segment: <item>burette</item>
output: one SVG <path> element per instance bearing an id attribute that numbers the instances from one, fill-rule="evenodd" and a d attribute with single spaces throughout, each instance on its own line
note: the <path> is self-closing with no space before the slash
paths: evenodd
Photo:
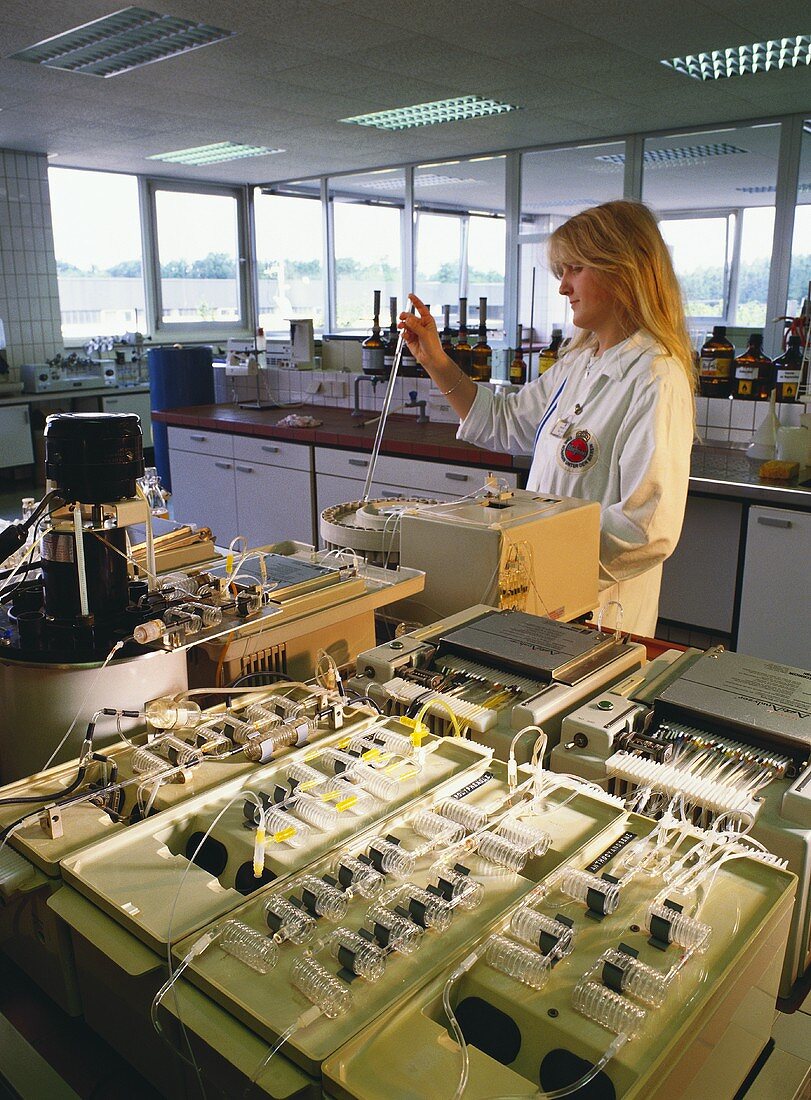
<path id="1" fill-rule="evenodd" d="M 405 340 L 405 331 L 400 329 L 387 386 L 383 401 L 381 414 L 378 423 L 362 497 L 362 503 L 367 503 L 369 499 L 378 457 L 384 431 L 390 409 L 395 383 L 403 355 Z M 413 315 L 416 310 L 412 302 L 409 312 Z"/>

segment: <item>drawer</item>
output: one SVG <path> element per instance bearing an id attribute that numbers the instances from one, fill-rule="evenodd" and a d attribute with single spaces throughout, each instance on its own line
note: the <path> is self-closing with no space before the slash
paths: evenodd
<path id="1" fill-rule="evenodd" d="M 315 447 L 315 472 L 358 479 L 364 481 L 370 465 L 370 456 L 362 452 L 342 451 Z M 382 458 L 378 462 L 378 469 L 382 460 Z"/>
<path id="2" fill-rule="evenodd" d="M 307 444 L 299 444 L 286 441 L 259 439 L 255 437 L 233 436 L 233 452 L 235 460 L 245 463 L 258 463 L 298 470 L 309 471 L 311 467 L 310 453 L 311 447 Z"/>
<path id="3" fill-rule="evenodd" d="M 388 456 L 381 456 L 378 462 L 376 474 L 380 481 L 410 489 L 430 493 L 440 493 L 460 496 L 472 492 L 483 484 L 488 470 L 474 467 L 449 464 L 443 461 L 433 462 Z M 502 473 L 499 469 L 498 476 L 503 477 L 511 488 L 517 487 L 517 475 L 512 472 Z"/>
<path id="4" fill-rule="evenodd" d="M 230 434 L 212 432 L 207 430 L 182 428 L 169 426 L 168 431 L 168 448 L 203 454 L 209 454 L 233 458 L 233 438 Z"/>

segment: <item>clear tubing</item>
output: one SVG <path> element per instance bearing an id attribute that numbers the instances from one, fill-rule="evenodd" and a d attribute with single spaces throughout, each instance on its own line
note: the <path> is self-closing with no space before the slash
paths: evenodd
<path id="1" fill-rule="evenodd" d="M 413 817 L 409 823 L 412 829 L 421 836 L 450 845 L 458 844 L 465 837 L 465 829 L 461 824 L 452 821 L 431 810 L 422 810 Z"/>
<path id="2" fill-rule="evenodd" d="M 260 703 L 252 703 L 245 708 L 245 714 L 248 719 L 253 722 L 266 723 L 282 723 L 283 717 L 275 711 Z"/>
<path id="3" fill-rule="evenodd" d="M 278 962 L 278 949 L 272 938 L 237 919 L 230 919 L 223 926 L 222 933 L 219 939 L 219 943 L 223 950 L 260 974 L 267 974 Z"/>
<path id="4" fill-rule="evenodd" d="M 593 890 L 604 896 L 603 913 L 608 916 L 618 908 L 620 898 L 619 887 L 591 873 L 572 868 L 565 868 L 557 884 L 560 890 L 566 895 L 587 905 L 589 891 Z"/>
<path id="5" fill-rule="evenodd" d="M 233 715 L 227 715 L 223 718 L 223 722 L 226 727 L 231 729 L 231 738 L 237 744 L 244 744 L 257 734 L 256 728 Z"/>
<path id="6" fill-rule="evenodd" d="M 335 829 L 338 822 L 338 811 L 327 803 L 322 802 L 306 794 L 296 795 L 290 807 L 297 816 L 324 832 L 330 832 Z"/>
<path id="7" fill-rule="evenodd" d="M 277 941 L 288 941 L 294 944 L 303 945 L 310 943 L 314 936 L 317 926 L 314 918 L 281 895 L 269 897 L 264 908 L 267 922 Z"/>
<path id="8" fill-rule="evenodd" d="M 263 814 L 266 832 L 269 834 L 285 832 L 291 828 L 295 829 L 295 834 L 283 841 L 291 847 L 298 847 L 307 842 L 312 836 L 311 830 L 308 825 L 293 818 L 287 813 L 272 807 L 267 807 Z"/>
<path id="9" fill-rule="evenodd" d="M 388 933 L 388 947 L 397 952 L 404 955 L 410 955 L 420 946 L 423 929 L 413 922 L 379 903 L 375 903 L 368 909 L 365 920 L 373 929 L 377 924 Z"/>
<path id="10" fill-rule="evenodd" d="M 196 735 L 197 747 L 206 755 L 215 757 L 223 754 L 229 751 L 232 746 L 231 740 L 224 733 L 210 729 L 205 729 L 200 731 Z"/>
<path id="11" fill-rule="evenodd" d="M 310 954 L 305 953 L 294 960 L 290 970 L 290 979 L 293 986 L 322 1011 L 327 1018 L 333 1019 L 349 1011 L 352 1001 L 350 988 L 328 972 L 324 966 Z"/>
<path id="12" fill-rule="evenodd" d="M 485 960 L 490 966 L 536 990 L 542 989 L 548 979 L 551 967 L 551 962 L 548 956 L 542 955 L 501 935 L 493 935 L 489 941 L 485 954 Z"/>
<path id="13" fill-rule="evenodd" d="M 472 910 L 478 907 L 483 900 L 485 891 L 483 883 L 469 875 L 460 872 L 452 868 L 444 866 L 436 869 L 435 877 L 450 886 L 451 892 L 450 902 L 452 906 L 465 910 Z"/>
<path id="14" fill-rule="evenodd" d="M 370 766 L 361 763 L 349 767 L 346 773 L 366 791 L 381 801 L 390 802 L 397 798 L 400 788 L 399 782 L 390 776 L 382 775 Z"/>
<path id="15" fill-rule="evenodd" d="M 162 738 L 156 745 L 160 752 L 175 766 L 192 768 L 198 766 L 202 761 L 203 755 L 201 749 L 179 738 L 169 735 Z"/>
<path id="16" fill-rule="evenodd" d="M 379 855 L 379 868 L 386 874 L 392 874 L 395 878 L 402 879 L 410 877 L 413 873 L 416 861 L 416 857 L 414 853 L 395 844 L 382 837 L 375 837 L 368 844 L 367 851 L 376 865 L 377 861 L 372 849 Z"/>
<path id="17" fill-rule="evenodd" d="M 330 938 L 330 952 L 343 966 L 347 966 L 354 973 L 371 983 L 377 982 L 385 972 L 386 956 L 374 941 L 369 941 L 359 934 L 344 927 L 336 928 Z M 342 948 L 354 955 L 353 959 L 344 961 Z"/>
<path id="18" fill-rule="evenodd" d="M 286 776 L 288 781 L 294 781 L 297 785 L 297 790 L 311 792 L 335 788 L 334 780 L 311 766 L 304 763 L 294 763 L 287 767 Z"/>
<path id="19" fill-rule="evenodd" d="M 131 760 L 131 765 L 134 773 L 141 775 L 150 775 L 167 770 L 167 761 L 161 758 L 146 748 L 138 748 L 133 753 Z"/>
<path id="20" fill-rule="evenodd" d="M 260 708 L 265 714 L 278 719 L 281 715 L 281 718 L 288 719 L 296 717 L 305 706 L 304 702 L 295 700 L 281 694 L 273 694 L 263 703 L 250 704 L 245 712 L 250 712 L 253 707 Z"/>
<path id="21" fill-rule="evenodd" d="M 461 825 L 469 832 L 475 832 L 486 827 L 488 820 L 488 815 L 486 811 L 453 799 L 447 799 L 440 803 L 436 808 L 441 815 Z"/>
<path id="22" fill-rule="evenodd" d="M 196 602 L 190 602 L 179 605 L 179 610 L 188 614 L 193 614 L 198 616 L 201 620 L 204 627 L 210 627 L 219 625 L 222 621 L 222 611 L 219 607 Z"/>
<path id="23" fill-rule="evenodd" d="M 187 595 L 195 595 L 198 589 L 197 581 L 185 572 L 174 572 L 166 575 L 160 578 L 160 590 L 163 592 L 173 591 Z"/>
<path id="24" fill-rule="evenodd" d="M 596 982 L 588 980 L 581 980 L 575 986 L 572 997 L 572 1005 L 578 1012 L 616 1034 L 634 1038 L 645 1020 L 646 1013 L 626 998 Z"/>
<path id="25" fill-rule="evenodd" d="M 659 933 L 652 929 L 653 918 L 660 918 L 670 923 L 669 942 L 691 951 L 701 951 L 706 945 L 711 933 L 711 928 L 706 924 L 676 910 L 672 909 L 662 902 L 654 901 L 650 906 L 647 917 L 647 930 L 652 936 Z"/>
<path id="26" fill-rule="evenodd" d="M 331 874 L 346 888 L 351 887 L 352 891 L 364 898 L 371 899 L 379 894 L 385 882 L 384 875 L 353 856 L 344 855 L 337 858 L 331 867 Z"/>
<path id="27" fill-rule="evenodd" d="M 187 636 L 194 635 L 200 632 L 203 626 L 202 618 L 198 614 L 194 613 L 183 612 L 179 607 L 169 607 L 162 614 L 164 622 L 168 625 L 176 625 L 182 627 Z"/>
<path id="28" fill-rule="evenodd" d="M 657 1008 L 661 1006 L 666 996 L 671 976 L 662 972 L 615 948 L 608 948 L 602 954 L 601 961 L 610 963 L 619 968 L 622 975 L 620 981 L 622 993 L 633 997 L 652 1007 Z"/>
<path id="29" fill-rule="evenodd" d="M 414 752 L 414 745 L 408 736 L 383 728 L 375 728 L 364 733 L 355 735 L 350 742 L 349 747 L 355 751 L 367 751 L 371 748 L 381 747 L 389 752 L 403 756 L 412 756 Z"/>
<path id="30" fill-rule="evenodd" d="M 316 876 L 305 874 L 298 880 L 297 885 L 301 891 L 312 895 L 312 905 L 317 915 L 322 916 L 327 920 L 334 923 L 344 919 L 348 909 L 350 896 Z"/>
<path id="31" fill-rule="evenodd" d="M 194 728 L 202 722 L 202 714 L 200 706 L 192 700 L 185 699 L 180 703 L 169 697 L 163 697 L 149 701 L 146 705 L 144 713 L 147 721 L 152 727 L 168 730 L 172 730 L 184 728 Z"/>
<path id="32" fill-rule="evenodd" d="M 510 922 L 510 933 L 524 943 L 540 948 L 541 935 L 545 933 L 557 937 L 557 944 L 552 953 L 555 958 L 563 958 L 570 954 L 573 947 L 574 933 L 572 928 L 527 906 L 521 906 L 513 912 Z"/>
<path id="33" fill-rule="evenodd" d="M 499 824 L 496 831 L 499 836 L 503 837 L 516 847 L 526 851 L 528 855 L 541 856 L 545 854 L 551 843 L 551 837 L 544 831 L 517 821 L 507 820 Z"/>
<path id="34" fill-rule="evenodd" d="M 488 862 L 506 869 L 518 874 L 525 866 L 527 858 L 527 852 L 513 846 L 508 840 L 493 833 L 485 833 L 479 839 L 477 845 L 477 851 L 480 857 Z"/>
<path id="35" fill-rule="evenodd" d="M 451 905 L 441 897 L 411 883 L 402 888 L 401 903 L 408 907 L 415 922 L 442 934 L 449 928 L 453 918 L 454 911 Z"/>

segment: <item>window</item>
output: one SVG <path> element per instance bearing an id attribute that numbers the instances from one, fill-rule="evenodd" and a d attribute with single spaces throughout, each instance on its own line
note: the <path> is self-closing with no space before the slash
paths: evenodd
<path id="1" fill-rule="evenodd" d="M 780 126 L 772 123 L 646 138 L 643 167 L 643 198 L 660 216 L 663 235 L 671 248 L 695 344 L 699 347 L 710 323 L 723 323 L 743 330 L 729 334 L 736 346 L 745 347 L 746 331 L 761 329 L 766 321 L 766 304 L 771 256 Z"/>
<path id="2" fill-rule="evenodd" d="M 451 305 L 451 317 L 458 321 L 458 301 L 460 288 L 461 262 L 462 222 L 458 215 L 432 213 L 418 208 L 415 213 L 415 294 L 430 306 L 434 317 L 441 321 L 443 305 Z"/>
<path id="3" fill-rule="evenodd" d="M 137 178 L 133 176 L 72 169 L 52 168 L 48 170 L 63 338 L 66 343 L 76 343 L 93 336 L 110 336 L 146 329 L 146 320 Z"/>
<path id="4" fill-rule="evenodd" d="M 519 292 L 518 317 L 526 343 L 532 331 L 532 345 L 536 348 L 544 346 L 550 341 L 553 328 L 562 328 L 568 336 L 572 331 L 568 301 L 558 294 L 558 281 L 549 269 L 547 247 L 550 234 L 571 216 L 582 210 L 623 196 L 625 149 L 623 141 L 527 153 L 521 157 L 521 209 L 519 227 Z M 508 334 L 513 342 L 517 334 Z"/>
<path id="5" fill-rule="evenodd" d="M 268 333 L 289 333 L 289 320 L 293 318 L 312 318 L 316 331 L 324 329 L 324 278 L 322 209 L 318 184 L 300 192 L 265 193 L 260 189 L 255 190 L 255 219 L 258 289 L 258 323 Z"/>
<path id="6" fill-rule="evenodd" d="M 385 170 L 337 178 L 330 181 L 329 196 L 332 211 L 335 261 L 335 309 L 337 331 L 365 333 L 371 328 L 374 291 L 381 290 L 382 328 L 388 324 L 388 300 L 393 296 L 402 301 L 401 219 L 404 202 L 405 177 L 401 170 Z"/>
<path id="7" fill-rule="evenodd" d="M 795 215 L 787 310 L 788 315 L 795 316 L 799 314 L 803 299 L 809 295 L 809 284 L 811 280 L 811 119 L 805 121 L 799 171 L 797 202 L 795 209 Z"/>
<path id="8" fill-rule="evenodd" d="M 153 189 L 159 281 L 159 324 L 185 327 L 221 325 L 240 326 L 244 315 L 240 269 L 240 214 L 236 192 L 190 190 L 161 183 Z"/>

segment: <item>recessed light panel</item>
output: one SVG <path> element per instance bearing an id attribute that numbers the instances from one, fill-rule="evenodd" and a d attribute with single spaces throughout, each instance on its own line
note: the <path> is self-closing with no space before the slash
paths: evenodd
<path id="1" fill-rule="evenodd" d="M 661 59 L 661 63 L 683 74 L 702 81 L 719 79 L 811 65 L 811 34 L 802 34 L 759 43 L 713 50 L 679 58 Z"/>
<path id="2" fill-rule="evenodd" d="M 165 162 L 193 166 L 205 165 L 253 157 L 263 156 L 285 152 L 283 149 L 273 149 L 225 142 L 221 142 L 199 147 L 152 155 L 147 158 Z"/>
<path id="3" fill-rule="evenodd" d="M 414 187 L 421 187 L 479 184 L 480 181 L 474 178 L 466 178 L 429 173 L 414 175 Z M 388 190 L 392 191 L 404 189 L 404 180 L 401 175 L 397 177 L 384 180 L 364 181 L 357 184 L 359 188 L 374 190 Z"/>
<path id="4" fill-rule="evenodd" d="M 500 114 L 519 109 L 515 106 L 476 96 L 470 95 L 345 118 L 338 121 L 393 131 L 419 126 L 430 125 Z"/>
<path id="5" fill-rule="evenodd" d="M 128 7 L 97 20 L 43 41 L 9 56 L 13 59 L 84 74 L 105 77 L 117 75 L 143 65 L 162 60 L 232 37 L 234 32 L 136 7 Z"/>
<path id="6" fill-rule="evenodd" d="M 776 185 L 761 185 L 759 186 L 742 186 L 736 187 L 736 191 L 748 194 L 768 194 L 776 192 Z M 811 183 L 800 183 L 798 186 L 798 191 L 803 193 L 811 191 Z"/>
<path id="7" fill-rule="evenodd" d="M 643 154 L 643 163 L 649 167 L 683 167 L 702 161 L 706 158 L 726 155 L 748 153 L 745 149 L 726 143 L 710 143 L 705 144 L 671 148 L 645 150 Z M 624 166 L 626 158 L 624 153 L 597 155 L 594 160 L 617 167 Z"/>

